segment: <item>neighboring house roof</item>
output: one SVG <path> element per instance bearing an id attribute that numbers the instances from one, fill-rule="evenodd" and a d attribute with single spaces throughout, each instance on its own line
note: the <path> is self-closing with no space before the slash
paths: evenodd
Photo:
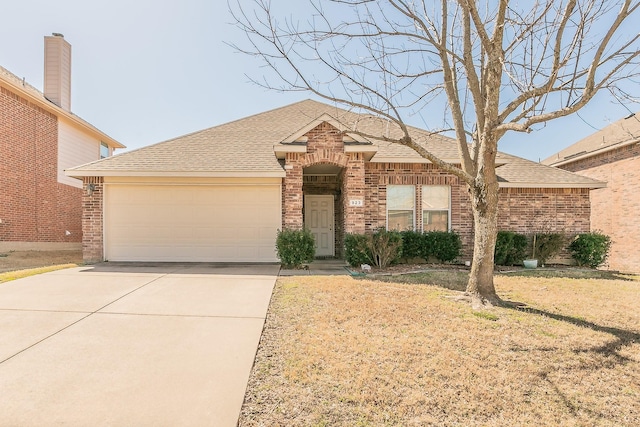
<path id="1" fill-rule="evenodd" d="M 362 151 L 370 153 L 372 162 L 429 163 L 410 148 L 384 141 L 364 138 L 357 133 L 398 137 L 401 131 L 384 120 L 374 116 L 355 113 L 313 100 L 306 100 L 149 146 L 77 167 L 67 171 L 67 175 L 76 177 L 89 176 L 205 176 L 209 177 L 226 176 L 266 176 L 281 177 L 285 175 L 283 164 L 278 158 L 286 151 L 305 151 L 304 140 L 300 139 L 306 132 L 325 121 L 346 132 L 351 142 L 347 145 L 351 151 Z M 603 183 L 565 171 L 549 167 L 500 152 L 498 159 L 498 174 L 502 187 L 543 187 L 590 188 L 603 187 Z M 459 163 L 456 141 L 445 136 L 410 126 L 412 137 L 435 155 L 451 163 Z"/>
<path id="2" fill-rule="evenodd" d="M 126 148 L 125 146 L 111 137 L 76 115 L 58 106 L 46 98 L 43 93 L 6 69 L 0 66 L 0 85 L 6 85 L 9 90 L 33 102 L 42 108 L 56 115 L 67 119 L 76 125 L 94 135 L 99 139 L 114 148 Z"/>
<path id="3" fill-rule="evenodd" d="M 640 115 L 632 114 L 594 133 L 572 145 L 564 149 L 542 161 L 543 164 L 554 166 L 559 166 L 615 149 L 631 144 L 636 143 L 640 141 Z"/>
<path id="4" fill-rule="evenodd" d="M 606 183 L 563 170 L 527 160 L 519 157 L 501 153 L 501 159 L 505 165 L 498 167 L 497 172 L 500 187 L 529 188 L 601 188 L 606 186 Z"/>

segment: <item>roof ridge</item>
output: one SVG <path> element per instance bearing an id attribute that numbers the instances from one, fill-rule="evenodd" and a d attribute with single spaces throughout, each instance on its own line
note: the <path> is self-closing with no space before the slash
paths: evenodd
<path id="1" fill-rule="evenodd" d="M 323 105 L 323 103 L 308 98 L 304 100 L 298 101 L 293 103 L 278 107 L 273 108 L 268 110 L 242 117 L 236 119 L 199 130 L 176 136 L 169 139 L 157 142 L 128 152 L 133 152 L 138 150 L 142 148 L 159 145 L 179 139 L 191 136 L 224 126 L 232 125 L 238 122 L 243 121 L 280 110 L 294 106 L 294 105 L 304 103 L 309 101 L 318 103 Z"/>
<path id="2" fill-rule="evenodd" d="M 623 117 L 601 128 L 543 159 L 542 163 L 549 165 L 555 165 L 575 162 L 575 161 L 590 157 L 598 153 L 619 147 L 640 140 L 640 120 L 637 116 L 640 111 Z M 633 118 L 635 122 L 627 121 Z"/>
<path id="3" fill-rule="evenodd" d="M 323 104 L 319 102 L 310 99 L 306 99 L 289 104 L 247 116 L 199 130 L 176 136 L 169 139 L 147 145 L 131 150 L 119 153 L 115 155 L 100 159 L 81 165 L 74 167 L 73 169 L 79 168 L 92 165 L 96 163 L 107 163 L 111 160 L 121 158 L 119 157 L 130 155 L 139 151 L 148 149 L 152 147 L 156 147 L 170 143 L 175 141 L 181 139 L 193 136 L 242 121 L 276 111 L 291 107 L 298 104 L 304 103 L 309 101 Z"/>
<path id="4" fill-rule="evenodd" d="M 4 74 L 8 78 L 15 80 L 15 83 L 20 84 L 25 87 L 36 92 L 44 98 L 48 100 L 45 96 L 43 92 L 39 89 L 27 82 L 25 77 L 21 78 L 6 68 L 0 65 L 0 75 Z"/>

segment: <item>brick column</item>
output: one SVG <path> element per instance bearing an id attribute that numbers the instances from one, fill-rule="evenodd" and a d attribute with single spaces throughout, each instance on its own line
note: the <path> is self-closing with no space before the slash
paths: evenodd
<path id="1" fill-rule="evenodd" d="M 365 181 L 364 158 L 362 153 L 350 153 L 344 174 L 343 184 L 344 228 L 344 233 L 357 233 L 361 234 L 365 232 Z M 362 205 L 358 205 L 361 201 Z"/>
<path id="2" fill-rule="evenodd" d="M 299 155 L 295 153 L 287 153 L 285 166 L 286 176 L 283 181 L 283 229 L 303 229 L 303 217 L 302 213 L 303 203 L 303 168 L 299 159 Z"/>
<path id="3" fill-rule="evenodd" d="M 82 221 L 83 239 L 82 243 L 83 249 L 83 261 L 88 264 L 100 262 L 104 261 L 103 215 L 103 202 L 104 186 L 102 177 L 84 177 L 83 182 L 82 211 Z M 94 187 L 91 195 L 88 194 L 90 185 Z"/>

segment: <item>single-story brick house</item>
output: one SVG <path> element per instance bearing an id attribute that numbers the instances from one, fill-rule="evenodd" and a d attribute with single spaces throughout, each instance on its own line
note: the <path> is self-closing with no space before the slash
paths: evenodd
<path id="1" fill-rule="evenodd" d="M 637 245 L 640 240 L 640 226 L 636 223 L 640 209 L 640 119 L 636 114 L 632 114 L 579 141 L 544 160 L 542 163 L 608 183 L 605 188 L 596 189 L 590 193 L 591 205 L 591 229 L 601 231 L 612 238 L 611 252 L 607 263 L 609 269 L 631 272 L 640 272 L 640 250 Z"/>
<path id="2" fill-rule="evenodd" d="M 460 234 L 469 258 L 472 250 L 473 222 L 467 188 L 456 176 L 441 170 L 406 147 L 377 140 L 368 140 L 350 132 L 356 130 L 373 134 L 394 133 L 393 128 L 379 118 L 354 113 L 312 100 L 307 100 L 68 170 L 67 175 L 81 179 L 86 190 L 84 198 L 84 256 L 86 261 L 170 261 L 277 262 L 274 248 L 277 229 L 308 227 L 316 236 L 318 256 L 342 256 L 345 233 L 361 233 L 380 228 L 431 230 L 435 229 L 453 230 Z M 527 233 L 542 222 L 550 229 L 576 233 L 589 231 L 589 191 L 604 185 L 595 180 L 505 154 L 498 157 L 500 186 L 500 228 Z M 413 137 L 449 163 L 459 163 L 454 140 L 412 127 Z"/>
<path id="3" fill-rule="evenodd" d="M 82 182 L 65 175 L 64 169 L 110 156 L 115 148 L 125 148 L 122 144 L 71 112 L 71 46 L 60 33 L 45 37 L 44 93 L 37 89 L 4 68 L 0 66 L 0 251 L 19 250 L 79 250 L 82 243 Z"/>

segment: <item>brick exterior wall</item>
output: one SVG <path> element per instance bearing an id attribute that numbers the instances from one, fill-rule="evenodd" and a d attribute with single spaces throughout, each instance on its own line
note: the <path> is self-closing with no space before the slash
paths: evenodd
<path id="1" fill-rule="evenodd" d="M 29 101 L 4 88 L 0 88 L 0 221 L 0 242 L 4 242 L 3 247 L 11 247 L 11 243 L 80 243 L 82 239 L 81 214 L 81 189 L 57 183 L 58 127 L 57 117 Z"/>
<path id="2" fill-rule="evenodd" d="M 422 224 L 422 205 L 420 185 L 446 185 L 451 187 L 451 228 L 461 236 L 464 250 L 463 258 L 471 259 L 473 247 L 473 218 L 467 186 L 455 176 L 439 169 L 431 164 L 399 163 L 372 163 L 365 161 L 363 153 L 346 153 L 338 131 L 327 123 L 323 123 L 308 133 L 307 153 L 288 153 L 285 160 L 286 176 L 283 181 L 283 226 L 289 228 L 301 228 L 303 224 L 303 194 L 331 194 L 336 196 L 336 255 L 341 256 L 344 234 L 370 232 L 381 227 L 386 227 L 387 215 L 386 193 L 388 185 L 416 185 L 415 215 L 416 224 Z M 499 196 L 499 229 L 529 234 L 536 230 L 543 231 L 562 231 L 570 236 L 590 230 L 590 206 L 588 189 L 501 188 Z M 334 177 L 304 176 L 304 168 L 316 164 L 330 164 L 342 168 L 341 173 Z M 365 206 L 351 206 L 351 199 L 362 199 Z M 569 254 L 565 251 L 557 260 L 569 260 Z"/>
<path id="3" fill-rule="evenodd" d="M 364 157 L 362 153 L 350 153 L 348 159 L 344 173 L 343 192 L 344 229 L 345 233 L 364 233 L 366 229 L 365 221 L 366 211 L 366 195 L 367 191 L 365 181 L 365 168 Z M 355 206 L 351 204 L 351 200 L 363 200 L 363 206 Z"/>
<path id="4" fill-rule="evenodd" d="M 365 182 L 367 190 L 366 204 L 367 212 L 365 220 L 365 227 L 367 232 L 386 226 L 387 216 L 386 189 L 388 185 L 416 185 L 415 216 L 416 224 L 422 224 L 422 193 L 419 186 L 426 185 L 446 185 L 451 187 L 451 228 L 460 234 L 464 248 L 473 247 L 473 218 L 466 185 L 461 185 L 457 177 L 439 169 L 432 164 L 394 163 L 367 163 Z"/>
<path id="5" fill-rule="evenodd" d="M 611 251 L 606 267 L 615 270 L 629 272 L 640 272 L 640 250 L 637 245 L 640 240 L 640 227 L 637 223 L 638 213 L 640 209 L 640 144 L 633 144 L 563 165 L 559 167 L 587 177 L 607 182 L 607 188 L 591 190 L 591 229 L 601 231 L 611 237 L 612 241 Z"/>
<path id="6" fill-rule="evenodd" d="M 83 209 L 82 220 L 83 238 L 82 245 L 84 262 L 89 264 L 99 262 L 104 260 L 104 238 L 103 215 L 104 186 L 102 177 L 84 177 L 83 182 L 82 211 Z M 90 196 L 88 190 L 89 185 L 93 185 L 93 191 Z"/>
<path id="7" fill-rule="evenodd" d="M 307 133 L 306 153 L 287 153 L 285 160 L 285 168 L 286 176 L 283 180 L 283 228 L 292 229 L 301 229 L 304 225 L 303 202 L 303 194 L 334 195 L 336 199 L 334 209 L 336 221 L 334 226 L 336 255 L 341 256 L 342 252 L 344 233 L 361 233 L 365 231 L 364 221 L 365 211 L 364 206 L 352 206 L 351 200 L 364 200 L 365 195 L 364 172 L 364 157 L 362 153 L 345 153 L 341 134 L 336 128 L 325 122 L 319 125 Z M 320 164 L 337 166 L 343 170 L 337 177 L 328 177 L 304 176 L 304 168 Z"/>
<path id="8" fill-rule="evenodd" d="M 534 232 L 562 232 L 570 239 L 580 233 L 590 231 L 590 210 L 589 189 L 555 188 L 501 188 L 499 195 L 499 205 L 498 226 L 499 230 L 513 231 L 528 235 Z M 572 259 L 569 251 L 565 249 L 552 261 L 569 263 Z"/>
<path id="9" fill-rule="evenodd" d="M 336 255 L 341 257 L 345 233 L 359 233 L 370 232 L 380 227 L 386 227 L 387 207 L 387 185 L 416 185 L 416 224 L 422 224 L 420 185 L 446 185 L 451 187 L 451 227 L 461 236 L 464 250 L 463 259 L 471 259 L 473 247 L 473 217 L 467 188 L 457 177 L 430 164 L 398 163 L 371 163 L 366 161 L 363 153 L 346 153 L 339 132 L 327 123 L 323 123 L 308 133 L 307 153 L 287 153 L 285 159 L 286 176 L 283 180 L 282 205 L 282 228 L 299 229 L 304 226 L 303 203 L 303 194 L 333 195 L 335 203 L 335 231 Z M 501 188 L 499 196 L 499 229 L 529 234 L 535 230 L 562 231 L 570 235 L 588 231 L 590 226 L 590 205 L 588 189 Z M 104 250 L 103 198 L 104 190 L 103 177 L 84 178 L 82 227 L 83 231 L 83 252 L 85 263 L 102 261 Z M 341 172 L 331 176 L 305 175 L 304 168 L 320 164 L 337 166 Z M 351 200 L 363 200 L 363 206 L 352 206 Z M 89 184 L 94 184 L 93 194 L 89 196 L 86 190 Z"/>

